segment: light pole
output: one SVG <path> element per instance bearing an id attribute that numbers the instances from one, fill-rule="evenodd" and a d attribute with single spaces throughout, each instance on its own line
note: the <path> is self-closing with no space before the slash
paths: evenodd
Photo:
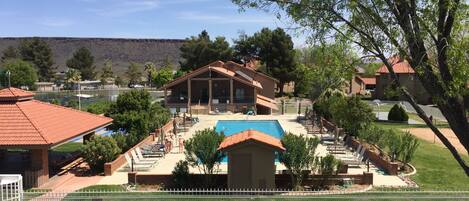
<path id="1" fill-rule="evenodd" d="M 81 90 L 80 81 L 78 81 L 78 101 L 79 107 L 78 105 L 80 111 L 81 109 Z"/>
<path id="2" fill-rule="evenodd" d="M 8 81 L 8 86 L 10 89 L 11 85 L 11 80 L 10 75 L 11 77 L 11 73 L 8 69 L 6 72 L 6 73 Z"/>

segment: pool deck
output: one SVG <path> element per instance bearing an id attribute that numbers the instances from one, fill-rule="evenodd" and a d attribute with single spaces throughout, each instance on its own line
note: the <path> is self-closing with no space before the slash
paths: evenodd
<path id="1" fill-rule="evenodd" d="M 228 114 L 226 115 L 197 115 L 199 122 L 193 126 L 186 132 L 180 133 L 179 136 L 185 139 L 191 138 L 195 133 L 195 131 L 214 127 L 218 120 L 278 120 L 285 132 L 290 132 L 294 134 L 302 134 L 308 137 L 306 129 L 296 121 L 297 115 L 260 115 L 247 117 L 246 115 L 238 114 Z M 184 153 L 179 152 L 179 148 L 177 143 L 173 143 L 176 145 L 171 152 L 163 158 L 149 171 L 141 172 L 143 174 L 170 174 L 178 161 L 185 159 Z M 385 186 L 390 187 L 407 186 L 407 184 L 397 176 L 384 175 L 380 173 L 375 169 L 370 169 L 370 172 L 374 172 L 373 182 L 375 186 Z M 100 180 L 97 184 L 123 184 L 127 183 L 127 171 L 119 170 L 111 176 L 107 176 Z M 315 152 L 319 156 L 326 156 L 328 152 L 327 152 L 326 147 L 320 144 Z M 353 173 L 360 174 L 366 171 L 366 167 L 363 166 L 359 168 L 349 168 L 349 173 Z M 226 173 L 227 169 L 226 162 L 218 167 L 218 173 Z M 278 171 L 287 169 L 280 163 L 276 163 Z M 190 173 L 202 173 L 196 168 L 190 167 Z M 178 142 L 176 138 L 174 142 Z"/>

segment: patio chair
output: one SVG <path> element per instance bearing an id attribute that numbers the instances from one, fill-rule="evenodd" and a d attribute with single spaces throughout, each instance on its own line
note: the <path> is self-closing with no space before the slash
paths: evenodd
<path id="1" fill-rule="evenodd" d="M 156 152 L 153 154 L 149 152 L 146 153 L 148 154 L 143 154 L 141 149 L 139 148 L 141 147 L 136 147 L 135 151 L 136 151 L 137 156 L 139 156 L 141 158 L 157 158 L 162 157 L 164 156 L 164 152 Z"/>
<path id="2" fill-rule="evenodd" d="M 137 156 L 135 152 L 136 151 L 131 150 L 130 152 L 132 157 L 133 158 L 135 163 L 140 164 L 148 164 L 152 165 L 156 163 L 156 161 L 154 160 L 142 160 L 139 158 Z"/>
<path id="3" fill-rule="evenodd" d="M 143 155 L 139 155 L 134 148 L 132 151 L 131 149 L 131 154 L 134 158 L 138 158 L 139 161 L 144 162 L 152 162 L 156 163 L 157 159 L 155 158 L 150 158 L 146 157 L 148 158 L 143 157 Z"/>
<path id="4" fill-rule="evenodd" d="M 135 160 L 133 164 L 132 166 L 132 162 L 132 161 L 130 156 L 126 153 L 125 155 L 124 153 L 124 156 L 126 160 L 127 164 L 124 168 L 125 169 L 129 169 L 133 166 L 134 169 L 137 170 L 145 171 L 151 169 L 152 167 L 152 165 L 148 164 L 141 164 L 135 163 Z"/>

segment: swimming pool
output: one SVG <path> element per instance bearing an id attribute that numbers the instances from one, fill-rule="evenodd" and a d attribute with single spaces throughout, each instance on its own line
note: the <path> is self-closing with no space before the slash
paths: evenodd
<path id="1" fill-rule="evenodd" d="M 215 131 L 219 132 L 223 132 L 225 136 L 228 136 L 250 129 L 256 130 L 267 134 L 279 139 L 285 134 L 283 129 L 277 120 L 219 120 L 216 125 Z"/>

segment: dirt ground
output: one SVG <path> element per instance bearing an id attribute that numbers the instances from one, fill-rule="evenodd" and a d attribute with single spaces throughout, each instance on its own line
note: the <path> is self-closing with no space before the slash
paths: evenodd
<path id="1" fill-rule="evenodd" d="M 444 146 L 440 140 L 435 135 L 430 128 L 410 128 L 406 129 L 401 130 L 408 131 L 415 136 L 419 138 L 432 143 L 434 142 L 444 147 Z M 460 153 L 466 155 L 468 155 L 468 153 L 463 146 L 459 141 L 451 129 L 447 128 L 440 128 L 440 130 L 448 139 L 458 151 Z"/>

